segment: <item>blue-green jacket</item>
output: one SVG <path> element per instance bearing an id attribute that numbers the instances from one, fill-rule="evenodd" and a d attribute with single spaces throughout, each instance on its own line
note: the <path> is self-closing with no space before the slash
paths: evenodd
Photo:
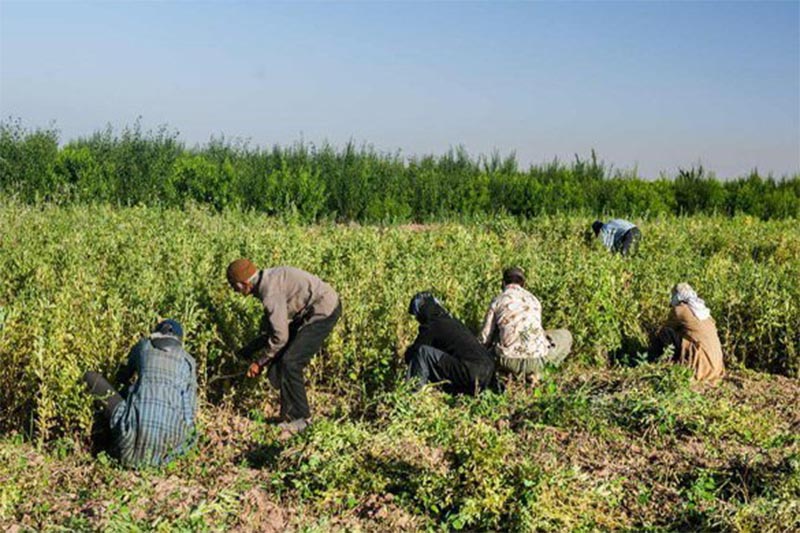
<path id="1" fill-rule="evenodd" d="M 600 236 L 605 247 L 610 251 L 616 251 L 620 250 L 624 236 L 628 231 L 636 226 L 632 223 L 623 219 L 613 219 L 602 225 Z"/>
<path id="2" fill-rule="evenodd" d="M 196 361 L 184 350 L 181 341 L 173 336 L 155 333 L 136 344 L 130 352 L 125 374 L 137 376 L 135 382 L 128 390 L 125 401 L 119 404 L 112 414 L 111 423 L 116 451 L 122 463 L 128 466 L 154 466 L 163 464 L 183 453 L 195 442 L 195 417 L 197 396 Z"/>

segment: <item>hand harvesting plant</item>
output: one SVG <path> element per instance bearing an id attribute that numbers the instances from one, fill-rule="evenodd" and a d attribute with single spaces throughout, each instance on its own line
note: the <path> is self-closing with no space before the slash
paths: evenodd
<path id="1" fill-rule="evenodd" d="M 310 422 L 310 411 L 306 395 L 303 373 L 305 367 L 319 350 L 341 315 L 341 306 L 338 295 L 327 283 L 304 271 L 291 267 L 276 267 L 259 271 L 249 259 L 238 259 L 228 264 L 227 279 L 233 290 L 246 296 L 252 295 L 260 299 L 264 307 L 266 332 L 241 350 L 246 357 L 262 349 L 266 351 L 266 355 L 251 363 L 246 375 L 249 379 L 258 376 L 264 367 L 269 367 L 269 381 L 280 390 L 282 429 L 289 432 L 302 431 Z"/>

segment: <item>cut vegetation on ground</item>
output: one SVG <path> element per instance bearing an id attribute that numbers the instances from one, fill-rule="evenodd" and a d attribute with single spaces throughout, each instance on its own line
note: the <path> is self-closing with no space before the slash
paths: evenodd
<path id="1" fill-rule="evenodd" d="M 800 528 L 800 388 L 795 380 L 737 370 L 717 389 L 692 390 L 687 372 L 678 366 L 646 364 L 632 369 L 594 370 L 573 365 L 563 374 L 551 375 L 534 391 L 515 383 L 506 397 L 486 394 L 478 398 L 450 398 L 433 390 L 414 396 L 401 389 L 377 399 L 367 412 L 352 412 L 343 401 L 319 388 L 312 393 L 312 407 L 320 416 L 308 433 L 282 444 L 259 406 L 205 405 L 201 412 L 203 434 L 197 451 L 164 469 L 139 472 L 121 470 L 103 455 L 96 459 L 71 439 L 56 440 L 38 449 L 20 437 L 7 436 L 0 443 L 0 518 L 34 531 L 57 527 L 113 531 L 194 529 L 251 531 L 408 530 L 431 528 L 509 530 L 681 530 L 794 531 Z"/>

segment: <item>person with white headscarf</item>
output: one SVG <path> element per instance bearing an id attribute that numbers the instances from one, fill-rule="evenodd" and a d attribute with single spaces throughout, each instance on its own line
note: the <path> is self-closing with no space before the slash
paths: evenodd
<path id="1" fill-rule="evenodd" d="M 675 350 L 675 360 L 693 369 L 695 380 L 715 384 L 724 376 L 725 370 L 721 345 L 715 323 L 708 308 L 688 283 L 679 283 L 672 288 L 671 309 L 667 323 L 658 334 L 653 347 L 655 354 L 660 354 L 666 346 L 673 346 Z"/>

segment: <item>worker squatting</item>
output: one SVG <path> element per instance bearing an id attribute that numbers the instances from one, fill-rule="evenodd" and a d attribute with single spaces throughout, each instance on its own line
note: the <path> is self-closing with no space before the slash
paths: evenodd
<path id="1" fill-rule="evenodd" d="M 437 383 L 448 393 L 476 395 L 481 389 L 503 393 L 503 376 L 515 376 L 537 381 L 547 366 L 559 366 L 572 350 L 572 334 L 566 329 L 543 330 L 540 300 L 525 288 L 525 272 L 514 266 L 502 272 L 502 292 L 492 300 L 477 337 L 430 292 L 420 292 L 412 297 L 407 311 L 418 321 L 418 336 L 405 352 L 406 379 L 418 388 Z M 117 379 L 122 387 L 118 390 L 97 372 L 87 372 L 84 377 L 88 389 L 101 406 L 111 431 L 112 453 L 126 466 L 163 465 L 188 450 L 196 440 L 195 422 L 197 387 L 195 360 L 184 350 L 182 325 L 171 319 L 160 322 L 149 336 L 134 345 Z M 243 296 L 257 298 L 265 310 L 259 335 L 236 353 L 250 364 L 244 375 L 250 379 L 266 373 L 269 383 L 280 391 L 280 431 L 284 439 L 305 430 L 312 423 L 303 370 L 320 350 L 342 315 L 342 302 L 332 286 L 312 274 L 287 265 L 261 269 L 248 259 L 236 259 L 227 267 L 227 280 L 232 290 Z M 656 357 L 672 346 L 675 360 L 692 368 L 695 380 L 715 384 L 724 374 L 723 356 L 715 323 L 707 306 L 687 283 L 679 283 L 672 288 L 669 318 L 653 340 L 649 354 Z M 636 253 L 642 232 L 630 222 L 617 219 L 604 223 L 596 220 L 591 230 L 609 251 L 626 255 Z"/>

